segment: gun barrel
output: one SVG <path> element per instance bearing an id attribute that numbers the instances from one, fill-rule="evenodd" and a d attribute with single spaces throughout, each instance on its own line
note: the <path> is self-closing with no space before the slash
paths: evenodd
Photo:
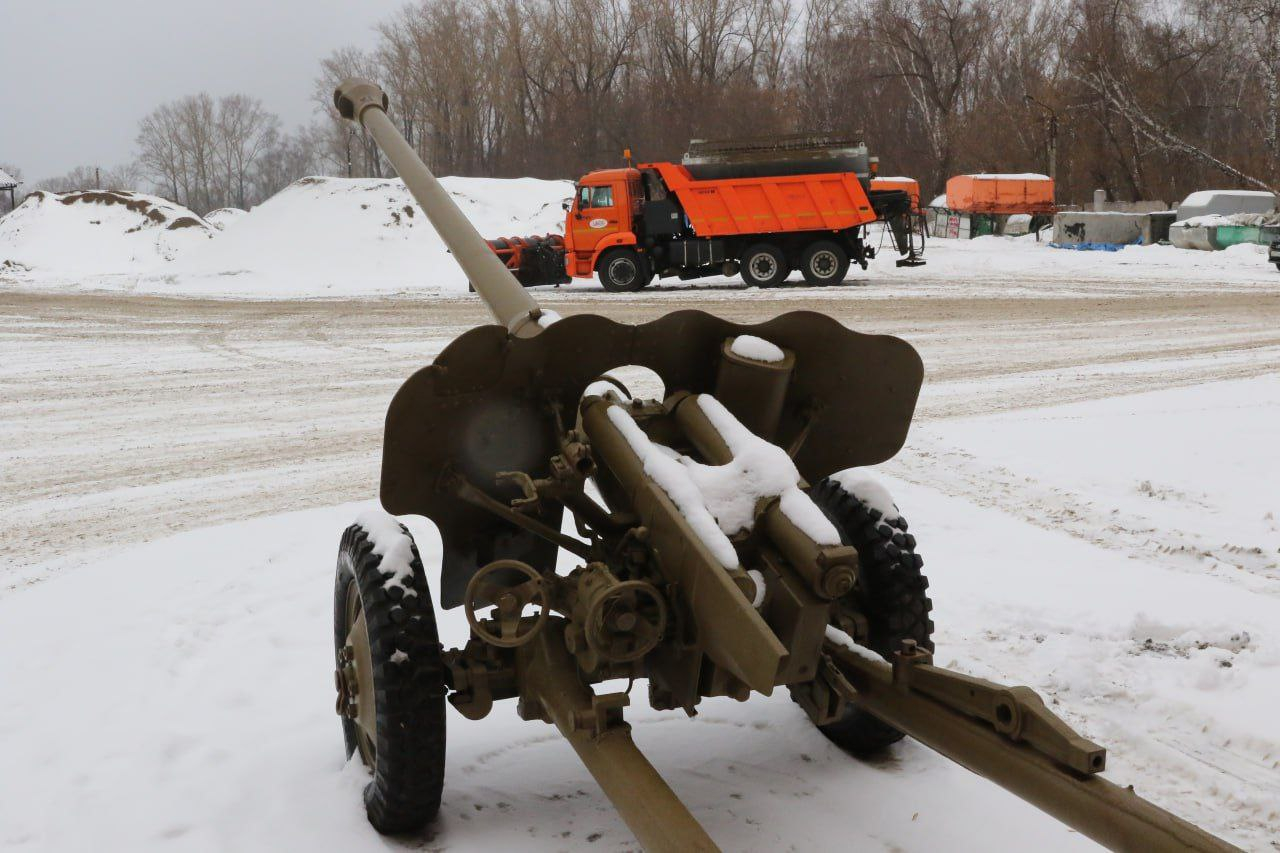
<path id="1" fill-rule="evenodd" d="M 497 256 L 387 116 L 388 97 L 376 83 L 357 78 L 344 81 L 334 92 L 335 106 L 343 117 L 363 126 L 374 138 L 383 153 L 394 167 L 497 321 L 518 337 L 531 337 L 541 331 L 539 306 Z"/>

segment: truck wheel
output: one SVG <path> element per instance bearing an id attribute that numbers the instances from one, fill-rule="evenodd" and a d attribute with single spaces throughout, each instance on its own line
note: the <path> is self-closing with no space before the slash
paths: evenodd
<path id="1" fill-rule="evenodd" d="M 633 249 L 620 248 L 611 250 L 605 254 L 598 264 L 599 277 L 604 289 L 610 292 L 632 292 L 637 291 L 648 285 L 652 278 L 652 272 L 646 258 Z"/>
<path id="2" fill-rule="evenodd" d="M 419 554 L 407 530 L 390 515 L 367 515 L 348 528 L 342 536 L 337 562 L 335 593 L 336 684 L 347 758 L 357 754 L 373 776 L 363 793 L 368 820 L 380 833 L 391 834 L 418 830 L 437 815 L 441 804 L 445 751 L 445 685 L 438 634 L 430 595 Z"/>
<path id="3" fill-rule="evenodd" d="M 915 640 L 922 648 L 933 651 L 931 603 L 926 594 L 928 583 L 921 571 L 923 560 L 915 552 L 915 538 L 907 532 L 907 522 L 902 516 L 888 522 L 880 510 L 874 509 L 866 499 L 848 491 L 836 480 L 829 478 L 821 481 L 810 492 L 810 496 L 837 528 L 844 544 L 852 545 L 858 553 L 861 587 L 837 604 L 861 613 L 867 621 L 867 636 L 858 638 L 859 642 L 889 660 L 905 638 Z M 841 718 L 818 728 L 829 740 L 852 754 L 862 756 L 874 753 L 901 739 L 902 733 L 861 708 L 851 705 Z"/>
<path id="4" fill-rule="evenodd" d="M 849 256 L 845 249 L 834 241 L 822 240 L 813 243 L 804 249 L 801 258 L 801 271 L 806 281 L 813 286 L 825 286 L 837 284 L 843 281 L 850 264 Z"/>
<path id="5" fill-rule="evenodd" d="M 766 243 L 760 243 L 747 248 L 741 259 L 741 275 L 747 286 L 772 287 L 781 284 L 786 278 L 790 271 L 783 252 L 776 246 Z"/>

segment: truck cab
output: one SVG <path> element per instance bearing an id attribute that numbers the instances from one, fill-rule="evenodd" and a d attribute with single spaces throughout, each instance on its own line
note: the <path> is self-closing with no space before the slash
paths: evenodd
<path id="1" fill-rule="evenodd" d="M 566 270 L 573 277 L 589 277 L 593 274 L 597 260 L 606 250 L 618 246 L 634 246 L 637 241 L 633 225 L 639 213 L 643 200 L 639 171 L 633 168 L 600 170 L 589 173 L 578 182 L 565 224 Z"/>

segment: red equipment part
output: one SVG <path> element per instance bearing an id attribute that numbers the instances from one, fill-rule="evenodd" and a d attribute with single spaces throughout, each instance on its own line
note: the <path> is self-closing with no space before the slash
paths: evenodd
<path id="1" fill-rule="evenodd" d="M 570 282 L 570 278 L 565 268 L 565 245 L 563 236 L 556 234 L 510 237 L 490 239 L 486 241 L 520 283 L 526 287 L 541 285 L 557 285 Z"/>

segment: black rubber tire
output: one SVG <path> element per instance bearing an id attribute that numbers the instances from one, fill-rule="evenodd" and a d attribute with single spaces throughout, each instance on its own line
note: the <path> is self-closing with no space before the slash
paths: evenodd
<path id="1" fill-rule="evenodd" d="M 781 249 L 771 243 L 759 243 L 751 246 L 744 252 L 741 258 L 740 274 L 743 280 L 748 286 L 763 287 L 773 287 L 783 284 L 790 272 L 790 268 Z"/>
<path id="2" fill-rule="evenodd" d="M 396 834 L 416 831 L 435 818 L 440 809 L 445 762 L 445 688 L 441 649 L 430 593 L 416 545 L 412 546 L 412 595 L 397 585 L 388 587 L 381 566 L 382 558 L 373 552 L 373 544 L 364 528 L 355 523 L 343 533 L 338 556 L 335 589 L 335 651 L 344 645 L 347 599 L 353 578 L 364 610 L 374 672 L 377 740 L 375 767 L 363 795 L 369 822 L 382 834 Z M 342 722 L 347 758 L 358 750 L 357 722 L 344 716 Z M 396 651 L 405 653 L 398 661 L 391 660 Z"/>
<path id="3" fill-rule="evenodd" d="M 647 258 L 635 250 L 628 248 L 616 248 L 606 252 L 598 263 L 598 272 L 601 283 L 605 290 L 611 292 L 633 292 L 641 290 L 651 282 L 653 273 Z"/>
<path id="4" fill-rule="evenodd" d="M 840 284 L 844 279 L 850 265 L 849 253 L 836 242 L 828 240 L 818 240 L 806 247 L 801 256 L 800 270 L 806 282 L 812 286 L 827 286 Z"/>
<path id="5" fill-rule="evenodd" d="M 844 544 L 851 545 L 858 551 L 862 588 L 852 593 L 850 603 L 867 618 L 869 636 L 860 639 L 861 643 L 889 660 L 905 638 L 915 640 L 921 647 L 933 651 L 931 602 L 926 593 L 928 582 L 922 573 L 923 559 L 915 552 L 916 540 L 908 532 L 905 517 L 886 522 L 880 511 L 871 508 L 832 479 L 824 479 L 810 491 L 810 496 L 838 529 Z M 840 719 L 818 728 L 831 741 L 854 755 L 864 756 L 876 753 L 903 738 L 904 734 L 861 708 L 851 705 Z"/>

